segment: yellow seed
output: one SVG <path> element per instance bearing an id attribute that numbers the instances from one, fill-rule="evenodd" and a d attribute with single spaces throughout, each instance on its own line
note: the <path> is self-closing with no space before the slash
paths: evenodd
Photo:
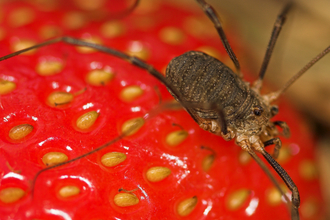
<path id="1" fill-rule="evenodd" d="M 283 146 L 280 151 L 279 154 L 279 156 L 277 160 L 280 164 L 283 164 L 287 162 L 292 156 L 292 154 L 290 148 L 286 146 Z"/>
<path id="2" fill-rule="evenodd" d="M 203 46 L 196 49 L 199 51 L 201 51 L 215 58 L 220 59 L 221 59 L 221 55 L 215 48 L 207 46 Z"/>
<path id="3" fill-rule="evenodd" d="M 96 50 L 89 47 L 77 46 L 79 47 L 76 47 L 78 52 L 83 53 L 91 53 L 96 51 Z M 102 44 L 102 43 L 101 39 L 100 39 L 96 37 L 90 37 L 86 38 L 81 39 L 86 42 L 97 44 Z"/>
<path id="4" fill-rule="evenodd" d="M 34 127 L 32 125 L 28 124 L 23 124 L 13 127 L 9 132 L 9 137 L 13 140 L 19 140 L 25 137 L 33 131 Z"/>
<path id="5" fill-rule="evenodd" d="M 196 196 L 193 196 L 195 197 L 189 198 L 179 203 L 178 208 L 177 206 L 177 211 L 180 216 L 185 217 L 183 216 L 188 216 L 195 208 L 198 202 L 198 200 Z"/>
<path id="6" fill-rule="evenodd" d="M 59 191 L 59 195 L 62 197 L 66 198 L 77 195 L 80 193 L 80 189 L 76 186 L 70 185 L 69 185 L 62 187 Z"/>
<path id="7" fill-rule="evenodd" d="M 129 86 L 123 89 L 120 94 L 120 98 L 124 101 L 129 102 L 133 101 L 139 97 L 143 94 L 143 91 L 140 86 L 131 85 L 133 86 Z"/>
<path id="8" fill-rule="evenodd" d="M 184 130 L 180 130 L 172 132 L 166 136 L 166 142 L 169 146 L 174 147 L 178 145 L 184 141 L 187 137 L 188 136 L 188 132 Z"/>
<path id="9" fill-rule="evenodd" d="M 62 92 L 59 91 L 51 93 L 48 97 L 48 104 L 54 107 L 56 107 L 56 106 L 70 103 L 73 100 L 74 96 L 70 93 L 66 92 Z"/>
<path id="10" fill-rule="evenodd" d="M 35 16 L 33 11 L 31 9 L 27 8 L 19 8 L 15 10 L 9 15 L 9 23 L 11 26 L 16 28 L 30 23 L 33 21 Z"/>
<path id="11" fill-rule="evenodd" d="M 69 12 L 63 17 L 63 21 L 62 22 L 65 27 L 69 29 L 73 30 L 81 28 L 86 24 L 86 20 L 84 15 L 82 13 L 78 12 Z"/>
<path id="12" fill-rule="evenodd" d="M 139 5 L 134 12 L 134 13 L 139 14 L 148 14 L 154 12 L 158 10 L 160 6 L 160 2 L 162 1 L 156 0 L 149 1 L 151 0 L 147 1 L 140 1 Z"/>
<path id="13" fill-rule="evenodd" d="M 38 74 L 44 76 L 53 75 L 60 72 L 63 68 L 63 63 L 59 61 L 51 60 L 53 61 L 42 61 L 37 64 L 36 71 Z"/>
<path id="14" fill-rule="evenodd" d="M 121 22 L 117 21 L 108 21 L 101 26 L 101 30 L 100 30 L 103 35 L 108 38 L 112 38 L 117 37 L 122 35 L 126 32 L 125 27 Z"/>
<path id="15" fill-rule="evenodd" d="M 207 156 L 203 159 L 202 163 L 202 167 L 205 172 L 209 171 L 214 162 L 215 156 L 214 154 L 211 154 Z"/>
<path id="16" fill-rule="evenodd" d="M 309 199 L 302 203 L 301 206 L 300 211 L 303 218 L 309 219 L 314 217 L 318 214 L 319 210 L 319 207 L 317 203 L 314 199 Z"/>
<path id="17" fill-rule="evenodd" d="M 132 41 L 129 45 L 128 50 L 125 52 L 131 56 L 134 56 L 139 58 L 143 60 L 147 60 L 149 57 L 150 53 L 149 51 L 144 44 L 139 41 Z"/>
<path id="18" fill-rule="evenodd" d="M 151 182 L 158 182 L 164 179 L 170 175 L 171 174 L 171 170 L 169 168 L 165 167 L 151 167 L 146 173 L 146 175 L 147 179 Z"/>
<path id="19" fill-rule="evenodd" d="M 239 155 L 239 159 L 238 157 L 239 162 L 243 165 L 246 165 L 250 162 L 252 158 L 247 151 L 243 150 L 242 150 Z"/>
<path id="20" fill-rule="evenodd" d="M 64 162 L 68 160 L 68 156 L 65 154 L 61 152 L 49 152 L 44 155 L 42 159 L 43 163 L 47 166 L 53 166 L 60 163 Z"/>
<path id="21" fill-rule="evenodd" d="M 77 119 L 76 124 L 79 129 L 85 130 L 90 128 L 95 122 L 99 115 L 96 111 L 91 111 L 82 115 Z"/>
<path id="22" fill-rule="evenodd" d="M 114 202 L 117 206 L 122 207 L 124 207 L 136 205 L 139 203 L 139 199 L 136 196 L 136 195 L 128 193 L 117 193 L 114 198 Z"/>
<path id="23" fill-rule="evenodd" d="M 108 167 L 112 167 L 117 165 L 121 163 L 126 160 L 127 157 L 126 156 L 124 153 L 116 152 L 111 152 L 104 154 L 101 159 L 101 163 L 105 166 Z"/>
<path id="24" fill-rule="evenodd" d="M 217 33 L 214 28 L 211 22 L 209 22 L 206 18 L 198 17 L 189 17 L 185 19 L 184 22 L 183 26 L 185 30 L 186 31 L 195 37 L 201 39 L 205 39 L 214 37 L 218 37 Z"/>
<path id="25" fill-rule="evenodd" d="M 159 34 L 160 39 L 164 42 L 171 45 L 179 45 L 184 42 L 184 41 L 186 37 L 182 31 L 182 30 L 179 29 L 174 27 L 166 27 L 162 29 Z"/>
<path id="26" fill-rule="evenodd" d="M 1 202 L 6 203 L 6 204 L 13 203 L 17 201 L 22 198 L 25 194 L 25 191 L 20 188 L 16 187 L 7 187 L 9 188 L 5 188 L 0 191 L 0 198 Z"/>
<path id="27" fill-rule="evenodd" d="M 105 85 L 107 83 L 114 78 L 114 74 L 110 71 L 99 69 L 96 70 L 93 70 L 88 73 L 86 79 L 87 82 L 92 85 L 97 86 Z"/>
<path id="28" fill-rule="evenodd" d="M 0 80 L 0 95 L 4 95 L 9 93 L 15 89 L 16 88 L 16 84 L 13 82 L 8 81 L 4 80 Z"/>
<path id="29" fill-rule="evenodd" d="M 276 187 L 272 187 L 271 189 L 267 191 L 266 196 L 267 194 L 267 199 L 268 203 L 272 206 L 274 206 L 278 205 L 282 203 L 282 196 L 278 189 Z M 288 190 L 285 185 L 280 185 L 280 186 L 284 192 L 285 194 Z"/>
<path id="30" fill-rule="evenodd" d="M 86 10 L 94 10 L 101 9 L 104 5 L 106 1 L 107 0 L 92 0 L 94 1 L 88 0 L 74 0 L 74 2 L 76 5 L 77 6 L 81 9 Z"/>
<path id="31" fill-rule="evenodd" d="M 30 47 L 35 45 L 36 43 L 36 42 L 29 40 L 22 39 L 22 40 L 17 41 L 13 43 L 12 48 L 11 48 L 13 52 L 14 52 Z M 35 53 L 36 49 L 35 49 L 22 53 L 25 55 L 30 55 L 34 53 Z"/>
<path id="32" fill-rule="evenodd" d="M 145 122 L 143 118 L 139 117 L 138 118 L 134 118 L 126 121 L 122 126 L 122 133 L 126 135 L 127 136 L 133 135 L 134 134 L 143 126 Z"/>
<path id="33" fill-rule="evenodd" d="M 316 166 L 314 162 L 310 160 L 305 160 L 301 162 L 299 166 L 299 172 L 303 179 L 304 178 L 306 180 L 313 180 L 317 178 L 318 176 L 318 172 Z"/>
<path id="34" fill-rule="evenodd" d="M 240 208 L 241 208 L 244 203 L 248 198 L 249 194 L 250 196 L 250 191 L 246 189 L 240 189 L 230 194 L 228 198 L 226 200 L 226 205 L 227 209 L 231 210 L 232 211 L 236 210 Z"/>
<path id="35" fill-rule="evenodd" d="M 52 38 L 58 36 L 60 36 L 62 32 L 61 29 L 55 26 L 52 26 L 49 25 L 41 27 L 40 31 L 39 32 L 40 35 L 43 39 L 47 39 Z"/>

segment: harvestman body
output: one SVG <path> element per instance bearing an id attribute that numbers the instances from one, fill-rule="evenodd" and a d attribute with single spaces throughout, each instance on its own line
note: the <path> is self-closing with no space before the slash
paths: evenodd
<path id="1" fill-rule="evenodd" d="M 330 51 L 330 46 L 308 63 L 305 67 L 289 80 L 281 90 L 262 96 L 260 92 L 263 78 L 271 56 L 272 51 L 291 4 L 286 5 L 276 20 L 271 37 L 259 75 L 259 79 L 251 87 L 241 79 L 239 63 L 227 40 L 218 17 L 214 9 L 203 0 L 196 0 L 213 23 L 227 52 L 234 63 L 238 74 L 233 71 L 218 60 L 201 52 L 191 51 L 173 59 L 169 64 L 166 71 L 166 78 L 150 65 L 139 59 L 113 49 L 69 37 L 62 37 L 47 41 L 0 58 L 0 61 L 13 57 L 29 50 L 60 42 L 93 48 L 99 51 L 113 55 L 125 60 L 147 71 L 163 83 L 174 97 L 203 129 L 221 136 L 226 140 L 234 139 L 237 144 L 250 154 L 266 173 L 290 205 L 291 209 L 291 219 L 299 220 L 299 209 L 300 201 L 298 189 L 288 174 L 276 161 L 281 145 L 280 139 L 276 137 L 279 133 L 276 126 L 282 127 L 283 136 L 289 136 L 289 129 L 285 122 L 280 121 L 270 122 L 271 118 L 278 113 L 278 108 L 270 104 L 276 99 L 295 81 L 315 63 Z M 283 180 L 292 192 L 291 203 L 267 167 L 256 154 L 255 151 L 261 153 Z M 123 138 L 130 130 L 116 138 L 92 151 L 73 159 L 57 165 L 51 166 L 39 171 L 33 180 L 32 195 L 34 184 L 38 176 L 44 171 L 73 162 L 101 150 Z M 276 144 L 273 157 L 265 151 L 265 146 Z"/>

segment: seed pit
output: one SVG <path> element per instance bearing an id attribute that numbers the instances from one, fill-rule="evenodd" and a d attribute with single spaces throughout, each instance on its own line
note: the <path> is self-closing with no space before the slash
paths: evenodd
<path id="1" fill-rule="evenodd" d="M 245 189 L 241 189 L 234 192 L 233 192 L 227 197 L 226 202 L 226 206 L 228 210 L 234 211 L 242 207 L 242 206 L 248 198 L 250 194 L 250 190 Z"/>
<path id="2" fill-rule="evenodd" d="M 177 130 L 179 131 L 175 131 L 170 133 L 166 136 L 166 142 L 169 146 L 174 147 L 182 143 L 188 136 L 188 132 L 184 130 Z"/>
<path id="3" fill-rule="evenodd" d="M 9 19 L 9 24 L 13 27 L 18 27 L 23 26 L 32 22 L 33 21 L 35 16 L 33 10 L 32 10 L 29 8 L 19 8 L 15 10 L 9 15 L 8 21 Z"/>
<path id="4" fill-rule="evenodd" d="M 55 91 L 57 92 L 54 92 L 49 95 L 47 100 L 49 105 L 53 107 L 57 107 L 57 106 L 66 104 L 70 103 L 73 99 L 74 97 L 71 93 L 59 91 Z"/>
<path id="5" fill-rule="evenodd" d="M 29 40 L 21 39 L 23 40 L 19 40 L 13 43 L 12 48 L 11 46 L 12 52 L 15 52 L 20 50 L 25 49 L 32 46 L 36 45 L 36 42 L 32 41 L 33 40 Z M 32 49 L 32 50 L 27 51 L 22 54 L 26 55 L 30 55 L 35 53 L 36 49 Z"/>
<path id="6" fill-rule="evenodd" d="M 268 203 L 272 206 L 274 206 L 278 205 L 282 203 L 282 196 L 278 189 L 275 187 L 273 187 L 267 191 L 267 199 Z M 285 194 L 288 190 L 287 187 L 284 185 L 280 185 L 281 188 L 284 192 Z"/>
<path id="7" fill-rule="evenodd" d="M 120 98 L 124 101 L 128 102 L 132 102 L 133 101 L 139 97 L 143 94 L 143 91 L 140 86 L 132 85 L 133 86 L 129 86 L 123 89 L 120 94 Z"/>
<path id="8" fill-rule="evenodd" d="M 247 151 L 242 150 L 239 154 L 239 159 L 238 157 L 239 162 L 243 165 L 247 165 L 252 159 L 252 158 Z"/>
<path id="9" fill-rule="evenodd" d="M 125 27 L 121 22 L 115 21 L 108 21 L 102 25 L 100 30 L 103 35 L 104 36 L 108 38 L 112 38 L 117 37 L 122 35 L 126 32 Z"/>
<path id="10" fill-rule="evenodd" d="M 15 126 L 9 131 L 9 135 L 10 139 L 14 140 L 18 140 L 22 139 L 32 132 L 34 128 L 32 125 L 28 124 L 23 124 Z"/>
<path id="11" fill-rule="evenodd" d="M 57 164 L 62 163 L 68 160 L 68 156 L 65 154 L 61 152 L 48 152 L 43 156 L 42 161 L 46 166 L 53 166 Z"/>
<path id="12" fill-rule="evenodd" d="M 171 45 L 179 45 L 184 42 L 184 41 L 186 38 L 185 34 L 179 29 L 175 27 L 166 27 L 162 29 L 159 34 L 160 39 L 164 42 Z"/>
<path id="13" fill-rule="evenodd" d="M 96 69 L 98 70 L 93 70 L 88 73 L 86 79 L 86 81 L 90 84 L 95 86 L 99 86 L 107 84 L 110 80 L 112 80 L 114 76 L 113 72 L 107 71 L 108 70 Z"/>
<path id="14" fill-rule="evenodd" d="M 152 167 L 147 170 L 146 174 L 146 178 L 151 182 L 158 182 L 164 179 L 170 175 L 171 174 L 171 170 L 169 168 L 165 167 L 162 167 L 158 166 L 156 167 Z"/>
<path id="15" fill-rule="evenodd" d="M 90 128 L 95 122 L 97 119 L 99 115 L 96 111 L 91 111 L 82 115 L 77 119 L 76 124 L 77 127 L 82 130 L 86 130 Z"/>
<path id="16" fill-rule="evenodd" d="M 71 30 L 75 30 L 83 27 L 86 23 L 86 19 L 83 13 L 77 12 L 68 12 L 70 13 L 66 13 L 63 18 L 63 23 L 62 21 L 63 26 Z"/>
<path id="17" fill-rule="evenodd" d="M 61 29 L 59 28 L 60 27 L 47 25 L 42 27 L 41 28 L 39 32 L 41 33 L 39 33 L 42 38 L 45 39 L 54 38 L 52 37 L 60 36 L 62 33 Z"/>
<path id="18" fill-rule="evenodd" d="M 4 95 L 9 93 L 15 89 L 16 88 L 16 84 L 13 82 L 8 81 L 4 80 L 0 80 L 0 95 Z"/>
<path id="19" fill-rule="evenodd" d="M 139 41 L 133 41 L 129 44 L 128 49 L 126 52 L 131 56 L 134 56 L 139 58 L 143 60 L 147 60 L 149 57 L 150 53 L 146 46 L 142 43 Z"/>
<path id="20" fill-rule="evenodd" d="M 36 67 L 36 71 L 39 75 L 43 76 L 47 76 L 56 74 L 62 71 L 63 67 L 63 63 L 59 61 L 53 60 L 46 60 L 38 63 Z"/>
<path id="21" fill-rule="evenodd" d="M 74 196 L 79 194 L 80 192 L 80 188 L 76 186 L 72 185 L 68 185 L 63 187 L 58 191 L 60 192 L 58 192 L 61 197 L 66 198 Z"/>
<path id="22" fill-rule="evenodd" d="M 114 198 L 114 202 L 117 206 L 121 207 L 125 207 L 137 205 L 139 202 L 139 200 L 136 195 L 129 193 L 117 193 Z"/>
<path id="23" fill-rule="evenodd" d="M 301 209 L 301 216 L 304 218 L 309 219 L 314 217 L 318 214 L 320 210 L 319 211 L 319 206 L 316 201 L 316 200 L 312 198 L 308 198 L 303 204 L 302 202 Z"/>
<path id="24" fill-rule="evenodd" d="M 5 188 L 0 191 L 0 201 L 7 204 L 13 203 L 19 200 L 25 195 L 25 191 L 20 188 L 16 187 L 7 187 L 9 188 Z"/>
<path id="25" fill-rule="evenodd" d="M 205 156 L 202 162 L 202 167 L 205 172 L 209 171 L 213 164 L 215 159 L 215 155 L 214 154 L 210 154 L 210 155 Z"/>
<path id="26" fill-rule="evenodd" d="M 316 179 L 318 176 L 318 172 L 316 166 L 314 162 L 310 160 L 303 160 L 299 165 L 299 172 L 303 179 L 310 181 Z"/>
<path id="27" fill-rule="evenodd" d="M 143 118 L 139 117 L 138 118 L 134 118 L 126 121 L 122 126 L 121 130 L 124 135 L 129 136 L 133 135 L 134 134 L 143 126 L 145 122 Z"/>
<path id="28" fill-rule="evenodd" d="M 124 153 L 116 152 L 109 152 L 111 153 L 107 153 L 102 156 L 101 161 L 102 164 L 107 167 L 112 167 L 117 165 L 125 161 L 127 157 Z"/>
<path id="29" fill-rule="evenodd" d="M 95 44 L 102 44 L 101 38 L 100 40 L 98 37 L 94 37 L 90 36 L 89 37 L 85 37 L 82 39 L 80 40 L 84 40 L 83 41 Z M 77 51 L 81 53 L 91 53 L 97 51 L 94 49 L 89 47 L 79 46 L 75 48 L 77 49 Z"/>
<path id="30" fill-rule="evenodd" d="M 195 197 L 189 198 L 179 203 L 177 207 L 177 212 L 180 216 L 185 217 L 183 216 L 188 216 L 195 208 L 198 202 L 198 200 L 197 196 L 193 196 Z"/>

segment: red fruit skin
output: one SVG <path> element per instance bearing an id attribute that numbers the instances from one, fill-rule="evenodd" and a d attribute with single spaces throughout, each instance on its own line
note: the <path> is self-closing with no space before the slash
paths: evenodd
<path id="1" fill-rule="evenodd" d="M 268 201 L 270 189 L 274 187 L 258 165 L 252 160 L 245 165 L 240 161 L 239 156 L 242 150 L 232 141 L 228 142 L 201 129 L 184 110 L 157 110 L 154 114 L 136 134 L 125 138 L 96 153 L 67 165 L 44 172 L 37 178 L 32 195 L 32 181 L 38 171 L 46 167 L 41 160 L 44 154 L 53 151 L 63 152 L 71 159 L 90 151 L 112 140 L 120 134 L 122 123 L 132 118 L 145 116 L 158 106 L 160 98 L 156 86 L 160 91 L 162 103 L 173 99 L 163 85 L 145 71 L 113 56 L 96 52 L 85 54 L 79 53 L 74 46 L 60 43 L 41 48 L 31 55 L 22 55 L 0 62 L 0 78 L 14 82 L 17 86 L 15 90 L 1 97 L 0 126 L 0 170 L 1 180 L 0 191 L 9 187 L 19 187 L 27 193 L 15 203 L 7 204 L 0 201 L 0 219 L 260 219 L 290 219 L 290 215 L 284 201 L 272 206 Z M 20 2 L 3 4 L 4 18 L 17 8 L 25 6 L 30 7 L 35 13 L 35 19 L 30 23 L 17 28 L 11 27 L 3 18 L 2 23 L 5 33 L 0 43 L 1 55 L 11 53 L 11 46 L 16 39 L 30 39 L 40 43 L 44 40 L 40 35 L 40 30 L 43 26 L 51 24 L 59 28 L 62 34 L 80 38 L 89 35 L 99 37 L 105 45 L 127 52 L 131 45 L 138 42 L 148 51 L 149 55 L 145 60 L 159 70 L 163 70 L 172 58 L 190 50 L 195 50 L 202 46 L 210 46 L 218 50 L 221 60 L 228 60 L 214 29 L 207 33 L 195 36 L 185 29 L 188 16 L 206 19 L 202 12 L 188 12 L 163 3 L 158 7 L 146 13 L 139 9 L 120 21 L 126 28 L 125 34 L 112 38 L 106 37 L 100 33 L 100 26 L 106 22 L 106 17 L 96 21 L 90 21 L 77 30 L 67 29 L 61 22 L 64 14 L 73 9 L 71 4 L 55 11 L 41 11 L 35 6 Z M 315 142 L 309 129 L 299 113 L 282 100 L 279 105 L 281 113 L 273 119 L 285 121 L 290 125 L 292 136 L 288 139 L 281 138 L 283 145 L 282 151 L 289 150 L 289 158 L 280 162 L 298 186 L 301 196 L 301 219 L 319 219 L 324 209 L 317 177 L 305 175 L 301 168 L 306 161 L 314 164 L 313 149 Z M 89 70 L 106 68 L 110 66 L 116 76 L 103 86 L 92 86 L 85 80 Z M 55 59 L 61 60 L 64 67 L 59 73 L 49 76 L 42 76 L 36 73 L 36 65 L 42 59 Z M 119 207 L 112 201 L 120 188 L 128 190 L 139 189 L 133 193 L 140 199 L 139 204 L 124 208 Z M 186 40 L 177 45 L 172 45 L 162 41 L 159 36 L 162 29 L 171 26 L 183 31 Z M 67 105 L 52 107 L 47 104 L 47 96 L 54 91 L 65 91 L 78 95 Z M 163 166 L 171 168 L 172 174 L 159 183 L 148 182 L 145 173 L 152 166 Z M 80 131 L 74 123 L 79 116 L 91 110 L 97 111 L 99 116 L 94 125 L 87 131 Z M 12 141 L 7 134 L 14 125 L 30 123 L 35 129 L 22 141 Z M 122 152 L 128 157 L 123 163 L 110 169 L 101 164 L 101 156 L 108 152 Z M 247 189 L 251 193 L 237 210 L 229 210 L 226 203 L 230 194 L 241 189 Z M 143 95 L 131 102 L 126 102 L 120 99 L 120 91 L 128 85 L 139 85 L 143 90 Z M 186 217 L 180 217 L 176 210 L 180 201 L 197 195 L 198 202 L 192 213 Z M 190 134 L 181 144 L 175 147 L 167 146 L 165 139 L 170 132 L 180 130 L 180 126 Z M 80 188 L 80 194 L 69 198 L 64 198 L 58 195 L 59 188 L 66 185 L 74 185 Z M 214 151 L 215 159 L 209 171 L 203 171 L 202 160 L 213 152 L 200 148 L 206 146 Z M 147 28 L 142 28 L 137 24 L 144 19 L 153 24 Z M 206 20 L 205 26 L 212 25 Z"/>

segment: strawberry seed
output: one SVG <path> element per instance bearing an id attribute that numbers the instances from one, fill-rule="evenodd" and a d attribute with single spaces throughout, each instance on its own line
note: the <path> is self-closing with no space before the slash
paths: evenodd
<path id="1" fill-rule="evenodd" d="M 68 156 L 65 154 L 61 152 L 49 152 L 44 155 L 42 159 L 43 163 L 47 166 L 53 166 L 57 164 L 62 163 L 68 160 Z"/>
<path id="2" fill-rule="evenodd" d="M 164 179 L 170 175 L 171 174 L 171 170 L 170 169 L 166 167 L 162 167 L 158 166 L 159 167 L 153 167 L 149 168 L 146 174 L 147 179 L 151 182 L 158 182 Z"/>
<path id="3" fill-rule="evenodd" d="M 117 206 L 122 207 L 124 207 L 136 205 L 139 203 L 139 200 L 136 195 L 129 193 L 117 193 L 114 198 L 114 202 Z"/>
<path id="4" fill-rule="evenodd" d="M 107 167 L 112 167 L 117 165 L 121 163 L 126 160 L 127 157 L 126 156 L 124 153 L 116 152 L 109 152 L 111 153 L 107 153 L 102 156 L 101 161 L 102 164 Z"/>
<path id="5" fill-rule="evenodd" d="M 95 122 L 99 115 L 96 111 L 91 111 L 82 115 L 77 119 L 76 124 L 76 125 L 79 129 L 84 130 L 89 129 Z"/>
<path id="6" fill-rule="evenodd" d="M 33 131 L 34 127 L 32 125 L 28 124 L 23 124 L 13 127 L 9 132 L 9 137 L 13 140 L 19 140 L 25 137 Z"/>
<path id="7" fill-rule="evenodd" d="M 59 195 L 64 198 L 66 198 L 74 196 L 79 194 L 80 193 L 80 189 L 76 186 L 72 185 L 68 185 L 63 187 L 59 190 Z"/>
<path id="8" fill-rule="evenodd" d="M 188 216 L 195 208 L 198 202 L 197 196 L 193 196 L 195 197 L 189 198 L 179 203 L 178 208 L 177 206 L 177 211 L 180 216 L 185 217 L 183 216 Z"/>
<path id="9" fill-rule="evenodd" d="M 7 204 L 16 202 L 17 201 L 22 198 L 25 194 L 25 191 L 20 188 L 16 187 L 7 187 L 9 188 L 5 188 L 0 191 L 0 201 Z"/>

